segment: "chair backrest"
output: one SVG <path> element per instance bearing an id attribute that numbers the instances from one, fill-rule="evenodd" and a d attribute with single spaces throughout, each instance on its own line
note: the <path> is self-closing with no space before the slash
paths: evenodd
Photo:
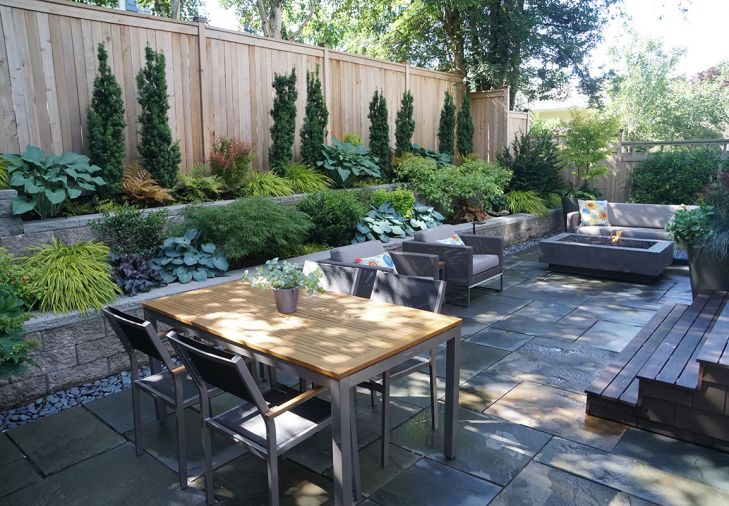
<path id="1" fill-rule="evenodd" d="M 308 274 L 317 271 L 321 272 L 321 277 L 319 278 L 320 286 L 326 291 L 347 295 L 353 295 L 357 290 L 362 270 L 358 268 L 324 263 L 320 264 L 312 261 L 305 261 L 303 269 L 305 274 Z"/>
<path id="2" fill-rule="evenodd" d="M 383 245 L 378 239 L 341 247 L 331 250 L 330 254 L 330 258 L 335 261 L 354 264 L 355 258 L 364 258 L 379 255 L 385 252 Z"/>
<path id="3" fill-rule="evenodd" d="M 457 233 L 456 228 L 452 225 L 445 224 L 447 225 L 441 225 L 437 227 L 416 232 L 414 236 L 413 240 L 421 242 L 435 242 L 442 239 L 446 239 Z"/>
<path id="4" fill-rule="evenodd" d="M 379 271 L 376 276 L 371 298 L 373 300 L 439 313 L 441 312 L 445 294 L 445 281 L 397 275 Z"/>
<path id="5" fill-rule="evenodd" d="M 239 355 L 219 349 L 213 346 L 180 334 L 170 330 L 167 336 L 196 384 L 202 392 L 211 385 L 245 400 L 254 402 L 257 408 L 263 413 L 269 409 L 252 375 L 246 366 L 243 358 Z"/>
<path id="6" fill-rule="evenodd" d="M 151 323 L 111 307 L 102 308 L 103 313 L 117 336 L 128 353 L 132 353 L 136 350 L 150 357 L 160 361 L 169 369 L 174 368 L 170 355 Z"/>

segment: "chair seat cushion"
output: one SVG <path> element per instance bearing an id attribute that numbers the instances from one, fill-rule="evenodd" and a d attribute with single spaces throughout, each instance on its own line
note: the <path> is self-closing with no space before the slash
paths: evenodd
<path id="1" fill-rule="evenodd" d="M 415 241 L 432 243 L 437 242 L 443 239 L 447 239 L 456 234 L 456 229 L 451 225 L 441 225 L 434 228 L 419 231 L 414 234 L 414 239 Z"/>
<path id="2" fill-rule="evenodd" d="M 575 230 L 578 234 L 594 236 L 610 236 L 619 231 L 623 232 L 622 237 L 640 239 L 665 240 L 670 240 L 668 233 L 665 230 L 657 228 L 631 227 L 607 226 L 580 226 Z"/>
<path id="3" fill-rule="evenodd" d="M 499 259 L 498 255 L 484 254 L 473 254 L 473 273 L 478 274 L 499 266 Z"/>
<path id="4" fill-rule="evenodd" d="M 310 399 L 275 418 L 276 434 L 276 442 L 278 447 L 284 445 L 290 440 L 324 422 L 331 417 L 331 406 L 329 402 L 315 397 Z M 248 401 L 215 417 L 213 420 L 246 439 L 251 440 L 262 446 L 266 446 L 266 427 L 263 417 L 254 405 Z M 263 395 L 269 406 L 280 405 L 302 393 L 287 387 L 279 386 Z"/>
<path id="5" fill-rule="evenodd" d="M 174 381 L 170 372 L 166 370 L 160 373 L 151 375 L 139 380 L 140 383 L 150 388 L 173 400 L 175 399 Z M 183 394 L 183 403 L 199 401 L 199 391 L 189 374 L 185 373 L 182 378 Z"/>

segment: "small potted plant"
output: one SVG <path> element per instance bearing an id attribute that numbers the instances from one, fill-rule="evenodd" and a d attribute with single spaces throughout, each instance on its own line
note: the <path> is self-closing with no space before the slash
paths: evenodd
<path id="1" fill-rule="evenodd" d="M 323 292 L 319 284 L 321 273 L 316 271 L 309 274 L 304 274 L 302 265 L 291 263 L 275 258 L 266 262 L 264 266 L 258 267 L 254 276 L 249 276 L 248 272 L 244 273 L 243 280 L 250 280 L 253 287 L 258 288 L 272 288 L 278 312 L 286 314 L 297 311 L 299 291 L 302 287 L 308 293 Z"/>
<path id="2" fill-rule="evenodd" d="M 729 290 L 729 173 L 724 173 L 718 180 L 709 186 L 703 197 L 704 203 L 701 207 L 679 209 L 668 223 L 666 228 L 678 246 L 687 250 L 693 295 L 702 290 Z"/>

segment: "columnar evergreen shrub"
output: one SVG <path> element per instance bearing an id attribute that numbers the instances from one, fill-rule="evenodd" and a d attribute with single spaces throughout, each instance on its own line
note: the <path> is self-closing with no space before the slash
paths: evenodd
<path id="1" fill-rule="evenodd" d="M 397 156 L 401 156 L 406 153 L 411 151 L 412 145 L 411 146 L 412 138 L 415 128 L 415 122 L 413 118 L 413 97 L 409 90 L 404 93 L 401 101 L 401 105 L 396 117 L 396 130 L 395 134 L 396 140 L 396 152 Z"/>
<path id="2" fill-rule="evenodd" d="M 181 158 L 178 141 L 173 142 L 171 131 L 168 122 L 167 110 L 169 109 L 165 73 L 165 55 L 157 52 L 146 46 L 145 51 L 146 63 L 137 76 L 137 83 L 139 91 L 138 99 L 141 110 L 139 117 L 140 127 L 140 140 L 138 148 L 141 164 L 164 188 L 173 188 L 176 182 L 178 168 Z"/>
<path id="3" fill-rule="evenodd" d="M 389 176 L 391 165 L 391 156 L 389 144 L 389 135 L 388 114 L 386 100 L 383 93 L 378 90 L 376 90 L 370 103 L 368 117 L 370 120 L 370 128 L 369 132 L 370 136 L 370 152 L 377 157 L 382 176 Z"/>
<path id="4" fill-rule="evenodd" d="M 317 66 L 316 72 L 307 72 L 306 76 L 307 86 L 307 98 L 304 122 L 300 133 L 301 143 L 301 153 L 304 164 L 314 167 L 322 157 L 322 145 L 326 140 L 328 116 L 328 112 L 322 92 L 322 88 Z"/>
<path id="5" fill-rule="evenodd" d="M 464 156 L 473 153 L 473 143 L 474 127 L 470 109 L 470 98 L 468 93 L 464 93 L 463 103 L 457 115 L 457 144 L 459 155 Z"/>
<path id="6" fill-rule="evenodd" d="M 125 152 L 124 134 L 125 122 L 125 112 L 121 89 L 107 62 L 108 55 L 103 44 L 99 43 L 97 49 L 98 69 L 94 84 L 93 96 L 87 114 L 88 139 L 88 153 L 91 164 L 99 166 L 102 170 L 101 175 L 107 183 L 106 192 L 118 191 L 124 169 L 123 164 Z"/>
<path id="7" fill-rule="evenodd" d="M 289 75 L 275 74 L 272 85 L 276 93 L 272 109 L 270 113 L 274 122 L 270 129 L 272 141 L 268 155 L 270 169 L 283 176 L 286 167 L 293 157 L 293 147 L 295 135 L 297 90 L 296 89 L 296 71 L 294 67 Z"/>
<path id="8" fill-rule="evenodd" d="M 452 95 L 446 90 L 444 97 L 444 102 L 440 117 L 438 133 L 439 145 L 439 152 L 454 155 L 454 139 L 455 121 L 456 107 Z"/>

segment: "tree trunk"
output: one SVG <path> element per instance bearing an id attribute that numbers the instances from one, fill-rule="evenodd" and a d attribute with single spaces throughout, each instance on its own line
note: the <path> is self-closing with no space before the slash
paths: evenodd
<path id="1" fill-rule="evenodd" d="M 170 18 L 175 19 L 180 19 L 180 0 L 171 0 L 170 3 Z"/>

